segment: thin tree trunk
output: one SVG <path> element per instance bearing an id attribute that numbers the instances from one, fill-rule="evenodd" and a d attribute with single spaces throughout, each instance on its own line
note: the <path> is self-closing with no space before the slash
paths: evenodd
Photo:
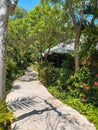
<path id="1" fill-rule="evenodd" d="M 75 44 L 74 49 L 75 47 L 75 70 L 76 72 L 79 68 L 79 45 L 81 33 L 81 30 L 79 29 L 76 30 Z"/>
<path id="2" fill-rule="evenodd" d="M 72 7 L 72 0 L 67 0 L 68 4 L 68 8 L 69 8 L 70 15 L 72 19 L 73 24 L 76 31 L 75 44 L 75 48 L 74 46 L 75 52 L 75 70 L 76 72 L 79 68 L 79 45 L 81 33 L 81 30 L 83 22 L 84 8 L 85 2 L 86 1 L 82 0 L 81 8 L 80 11 L 81 9 L 80 14 L 80 21 L 79 25 L 77 25 L 76 16 L 75 17 L 75 12 Z"/>
<path id="3" fill-rule="evenodd" d="M 1 0 L 0 3 L 0 98 L 3 98 L 5 94 L 5 76 L 6 70 L 5 72 L 6 68 L 5 70 L 6 62 L 5 64 L 6 60 L 5 58 L 6 54 L 6 44 L 7 30 L 8 16 L 8 0 Z"/>

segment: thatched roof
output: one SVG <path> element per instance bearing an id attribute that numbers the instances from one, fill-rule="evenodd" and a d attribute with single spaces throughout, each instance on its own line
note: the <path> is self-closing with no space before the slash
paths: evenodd
<path id="1" fill-rule="evenodd" d="M 63 53 L 68 53 L 72 54 L 73 51 L 74 53 L 74 41 L 70 42 L 72 43 L 69 42 L 69 44 L 61 43 L 57 45 L 52 48 L 48 49 L 46 49 L 42 55 L 44 56 L 46 54 L 50 55 L 54 53 L 65 54 Z M 98 49 L 98 44 L 97 42 L 96 49 L 97 51 Z"/>
<path id="2" fill-rule="evenodd" d="M 74 51 L 74 42 L 70 43 L 72 44 L 67 44 L 67 45 L 63 43 L 61 43 L 57 45 L 50 49 L 46 49 L 43 54 L 43 56 L 48 53 L 50 55 L 54 53 L 60 53 L 61 54 L 66 53 L 70 53 Z"/>

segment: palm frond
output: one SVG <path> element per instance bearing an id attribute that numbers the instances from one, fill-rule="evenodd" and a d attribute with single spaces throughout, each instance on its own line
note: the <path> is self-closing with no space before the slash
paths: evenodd
<path id="1" fill-rule="evenodd" d="M 36 97 L 22 97 L 24 98 L 19 99 L 21 98 L 18 98 L 13 101 L 11 101 L 7 103 L 10 109 L 13 109 L 11 110 L 16 111 L 16 109 L 20 109 L 21 110 L 25 108 L 27 109 L 31 106 L 35 105 L 35 104 L 39 102 L 37 100 L 36 102 Z"/>

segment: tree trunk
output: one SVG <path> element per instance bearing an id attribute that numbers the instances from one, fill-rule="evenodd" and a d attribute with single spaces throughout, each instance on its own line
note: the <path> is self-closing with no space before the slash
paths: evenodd
<path id="1" fill-rule="evenodd" d="M 79 29 L 76 30 L 75 44 L 74 49 L 75 47 L 75 70 L 76 72 L 79 68 L 79 45 L 81 33 L 81 30 Z"/>
<path id="2" fill-rule="evenodd" d="M 13 12 L 17 4 L 18 0 L 12 0 L 12 2 L 9 0 L 0 0 L 0 98 L 4 98 L 5 96 L 5 87 L 6 71 L 6 46 L 7 30 L 8 20 L 9 14 L 10 16 Z"/>
<path id="3" fill-rule="evenodd" d="M 77 17 L 76 17 L 74 9 L 72 7 L 72 2 L 73 4 L 72 0 L 67 0 L 68 4 L 69 12 L 70 12 L 70 16 L 71 16 L 74 27 L 76 30 L 75 44 L 75 48 L 74 46 L 75 52 L 75 70 L 76 72 L 79 68 L 79 45 L 81 33 L 81 30 L 83 22 L 84 8 L 85 2 L 86 1 L 82 0 L 81 8 L 79 8 L 80 12 L 80 14 L 78 14 L 80 17 L 80 21 L 77 26 Z"/>
<path id="4" fill-rule="evenodd" d="M 3 98 L 5 94 L 4 95 L 5 91 L 5 69 L 6 63 L 5 65 L 6 59 L 5 61 L 6 51 L 6 44 L 7 30 L 8 16 L 8 0 L 1 0 L 0 3 L 0 98 Z"/>

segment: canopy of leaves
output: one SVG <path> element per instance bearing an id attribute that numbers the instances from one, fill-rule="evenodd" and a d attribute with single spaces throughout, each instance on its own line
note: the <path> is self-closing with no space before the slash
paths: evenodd
<path id="1" fill-rule="evenodd" d="M 24 8 L 17 6 L 15 9 L 15 10 L 12 16 L 11 15 L 11 19 L 15 19 L 24 18 L 22 17 L 26 16 L 27 12 Z"/>
<path id="2" fill-rule="evenodd" d="M 62 10 L 59 10 L 50 6 L 46 4 L 47 5 L 40 5 L 35 7 L 35 9 L 32 9 L 28 14 L 25 19 L 26 22 L 24 23 L 28 22 L 27 23 L 28 28 L 27 26 L 29 32 L 29 36 L 31 40 L 30 41 L 38 50 L 41 53 L 46 49 L 51 47 L 61 42 L 62 41 L 64 41 L 65 37 L 65 33 L 62 29 L 64 25 L 63 25 L 64 23 L 62 21 L 62 14 L 63 14 Z"/>

